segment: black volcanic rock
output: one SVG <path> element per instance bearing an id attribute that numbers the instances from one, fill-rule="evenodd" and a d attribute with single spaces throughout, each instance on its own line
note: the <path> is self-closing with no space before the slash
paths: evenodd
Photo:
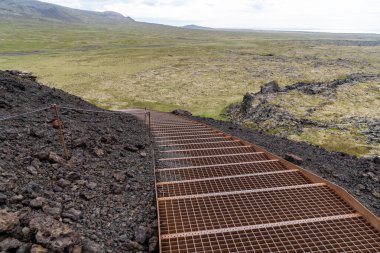
<path id="1" fill-rule="evenodd" d="M 9 116 L 32 111 L 42 107 L 46 109 L 20 117 L 2 121 L 0 125 L 0 210 L 7 210 L 9 215 L 0 212 L 0 233 L 7 232 L 0 236 L 4 247 L 14 247 L 9 252 L 22 252 L 27 245 L 37 248 L 41 245 L 49 252 L 71 252 L 72 246 L 78 247 L 83 246 L 82 252 L 128 252 L 127 246 L 118 242 L 119 237 L 133 238 L 136 228 L 145 227 L 152 231 L 139 248 L 143 252 L 148 252 L 151 247 L 150 239 L 158 235 L 153 223 L 156 219 L 154 183 L 154 175 L 151 150 L 148 144 L 145 124 L 133 116 L 125 113 L 109 113 L 61 90 L 52 89 L 32 80 L 30 76 L 17 71 L 0 72 L 0 100 L 7 106 L 0 106 L 0 119 Z M 53 127 L 52 120 L 55 116 L 51 104 L 59 104 L 69 156 L 68 160 L 64 160 L 59 131 Z M 124 147 L 130 142 L 140 148 L 133 146 L 137 152 L 131 152 Z M 96 112 L 91 112 L 66 109 L 61 107 L 91 110 Z M 133 179 L 134 192 L 126 190 Z M 117 171 L 121 176 L 117 182 L 112 173 Z M 102 155 L 93 154 L 94 149 L 102 150 Z M 85 243 L 90 241 L 94 242 L 93 247 Z M 63 246 L 59 249 L 55 248 L 58 243 Z M 25 231 L 28 236 L 23 236 L 21 231 Z M 141 157 L 143 151 L 147 157 Z"/>

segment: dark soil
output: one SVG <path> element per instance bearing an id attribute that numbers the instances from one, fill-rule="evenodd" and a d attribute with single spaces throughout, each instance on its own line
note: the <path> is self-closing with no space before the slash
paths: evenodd
<path id="1" fill-rule="evenodd" d="M 370 210 L 378 216 L 380 216 L 380 161 L 378 158 L 372 159 L 362 159 L 339 152 L 330 152 L 316 146 L 301 142 L 296 142 L 283 138 L 257 131 L 229 122 L 219 121 L 207 118 L 195 117 L 190 117 L 193 119 L 216 128 L 262 147 L 272 153 L 285 158 L 287 154 L 292 154 L 302 158 L 302 167 L 344 188 L 354 196 Z"/>
<path id="2" fill-rule="evenodd" d="M 77 97 L 68 94 L 60 90 L 48 88 L 34 81 L 34 77 L 18 73 L 8 73 L 0 71 L 0 252 L 113 252 L 155 252 L 157 248 L 157 226 L 151 149 L 147 143 L 147 134 L 143 122 L 128 114 L 103 112 L 99 113 L 61 108 L 65 137 L 69 151 L 69 161 L 64 160 L 58 129 L 53 128 L 54 113 L 51 108 L 19 118 L 1 121 L 4 116 L 26 112 L 56 104 L 65 107 L 93 110 L 101 110 Z"/>

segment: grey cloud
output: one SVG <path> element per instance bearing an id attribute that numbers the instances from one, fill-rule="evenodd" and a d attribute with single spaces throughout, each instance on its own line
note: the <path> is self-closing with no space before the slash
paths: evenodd
<path id="1" fill-rule="evenodd" d="M 82 8 L 89 9 L 97 9 L 101 8 L 105 4 L 111 3 L 114 1 L 105 0 L 95 1 L 87 0 L 84 0 L 80 1 Z"/>
<path id="2" fill-rule="evenodd" d="M 261 3 L 256 3 L 252 5 L 251 6 L 256 10 L 260 10 L 264 9 L 265 6 Z"/>
<path id="3" fill-rule="evenodd" d="M 260 11 L 268 7 L 269 7 L 270 3 L 269 2 L 271 1 L 259 0 L 252 0 L 250 6 L 255 10 Z"/>
<path id="4" fill-rule="evenodd" d="M 164 6 L 162 5 L 169 6 L 182 6 L 186 4 L 190 0 L 177 0 L 167 1 L 163 2 L 159 0 L 144 0 L 140 3 L 151 6 Z"/>
<path id="5" fill-rule="evenodd" d="M 189 0 L 176 0 L 172 1 L 172 4 L 175 6 L 181 6 L 185 5 L 188 1 Z"/>
<path id="6" fill-rule="evenodd" d="M 152 6 L 157 6 L 157 1 L 155 0 L 146 0 L 141 2 L 143 3 L 141 4 Z"/>
<path id="7" fill-rule="evenodd" d="M 120 1 L 110 0 L 99 0 L 95 1 L 91 0 L 81 0 L 80 3 L 81 4 L 81 8 L 92 10 L 97 10 L 105 8 L 103 7 L 109 4 L 113 4 L 117 3 L 119 4 L 124 3 L 122 4 L 128 3 L 133 1 L 125 1 L 118 0 Z M 151 1 L 154 2 L 153 0 Z"/>

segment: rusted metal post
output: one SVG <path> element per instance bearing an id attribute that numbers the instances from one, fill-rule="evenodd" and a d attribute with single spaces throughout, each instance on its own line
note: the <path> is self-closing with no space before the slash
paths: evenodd
<path id="1" fill-rule="evenodd" d="M 151 113 L 149 112 L 147 112 L 148 116 L 148 125 L 147 123 L 148 129 L 148 136 L 149 144 L 150 146 L 152 141 L 151 130 Z"/>
<path id="2" fill-rule="evenodd" d="M 68 150 L 65 141 L 64 137 L 63 124 L 60 118 L 59 113 L 59 107 L 55 104 L 53 104 L 52 107 L 54 111 L 60 133 L 60 140 L 63 147 L 64 153 L 64 159 L 67 160 L 68 160 Z"/>
<path id="3" fill-rule="evenodd" d="M 144 116 L 144 122 L 147 126 L 147 129 L 149 133 L 147 118 L 148 113 L 146 109 L 146 106 L 144 110 L 145 111 Z"/>
<path id="4" fill-rule="evenodd" d="M 149 133 L 149 127 L 147 119 L 148 117 L 147 118 L 148 113 L 146 111 L 144 114 L 144 123 L 146 127 L 147 135 L 148 139 L 148 143 L 150 146 Z"/>

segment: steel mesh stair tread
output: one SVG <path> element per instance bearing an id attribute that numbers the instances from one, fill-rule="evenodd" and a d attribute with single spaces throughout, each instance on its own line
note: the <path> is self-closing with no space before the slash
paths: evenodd
<path id="1" fill-rule="evenodd" d="M 326 181 L 321 182 L 301 169 L 291 166 L 280 158 L 276 158 L 252 144 L 245 142 L 205 125 L 183 117 L 159 112 L 152 112 L 152 132 L 155 137 L 155 146 L 159 154 L 156 160 L 156 186 L 160 236 L 160 248 L 162 253 L 217 252 L 283 252 L 287 253 L 312 252 L 359 252 L 376 253 L 380 252 L 380 232 L 369 223 L 372 218 L 352 201 L 333 187 Z"/>

